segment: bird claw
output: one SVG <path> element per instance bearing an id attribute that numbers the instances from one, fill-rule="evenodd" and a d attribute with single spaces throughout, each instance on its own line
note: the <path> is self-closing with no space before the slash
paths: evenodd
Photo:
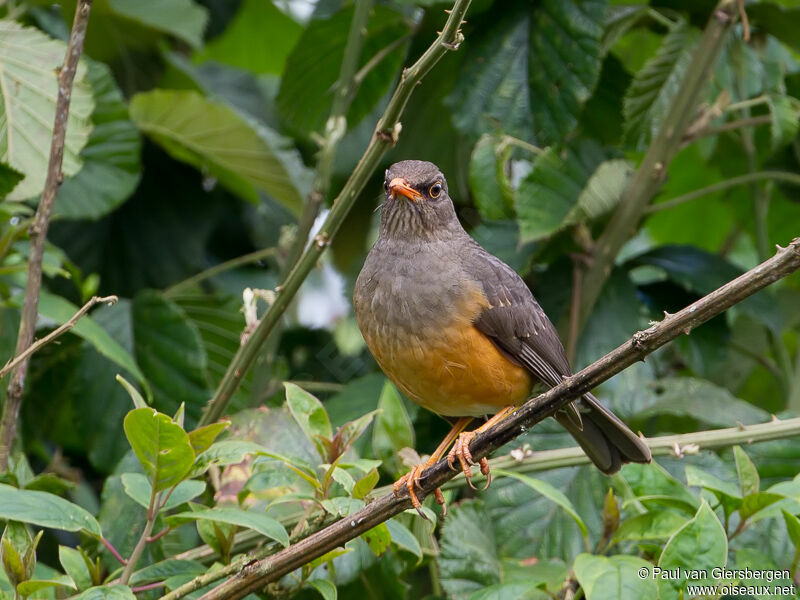
<path id="1" fill-rule="evenodd" d="M 471 467 L 476 465 L 469 447 L 470 443 L 475 436 L 475 432 L 463 432 L 459 436 L 447 456 L 447 461 L 451 470 L 456 470 L 455 461 L 458 460 L 462 471 L 468 484 L 473 490 L 477 490 L 471 480 L 472 476 Z M 486 490 L 491 482 L 491 475 L 488 460 L 484 457 L 479 460 L 478 464 L 480 468 L 480 472 L 486 477 L 486 482 L 482 490 Z"/>
<path id="2" fill-rule="evenodd" d="M 422 518 L 429 520 L 425 513 L 422 510 L 422 504 L 417 494 L 416 490 L 423 491 L 420 481 L 421 476 L 424 471 L 429 465 L 425 464 L 418 464 L 411 469 L 408 473 L 396 481 L 393 485 L 393 490 L 395 497 L 399 497 L 402 490 L 406 489 L 413 506 Z M 447 511 L 445 500 L 440 488 L 434 489 L 434 496 L 437 503 L 442 506 L 443 515 L 446 515 Z"/>

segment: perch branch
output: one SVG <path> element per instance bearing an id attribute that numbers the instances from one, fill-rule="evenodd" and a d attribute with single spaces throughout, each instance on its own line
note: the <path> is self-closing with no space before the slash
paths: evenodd
<path id="1" fill-rule="evenodd" d="M 73 83 L 86 34 L 92 0 L 79 0 L 76 7 L 74 21 L 63 64 L 58 74 L 58 92 L 49 160 L 44 188 L 33 222 L 29 230 L 30 242 L 30 251 L 27 281 L 15 355 L 24 355 L 33 342 L 38 312 L 39 295 L 42 281 L 42 263 L 51 214 L 57 191 L 63 179 L 62 166 L 65 140 Z M 29 363 L 30 353 L 16 366 L 9 383 L 7 397 L 0 422 L 0 472 L 7 470 L 11 449 L 16 433 L 17 421 Z"/>
<path id="2" fill-rule="evenodd" d="M 96 304 L 103 303 L 115 304 L 118 300 L 118 296 L 110 295 L 112 296 L 102 297 L 94 296 L 85 304 L 66 322 L 46 336 L 34 342 L 22 353 L 10 359 L 0 371 L 0 379 L 22 362 L 28 358 L 42 347 L 72 329 L 83 316 Z"/>
<path id="3" fill-rule="evenodd" d="M 795 238 L 788 247 L 779 249 L 776 255 L 678 312 L 645 330 L 635 333 L 632 338 L 600 359 L 546 392 L 528 401 L 507 418 L 485 432 L 476 436 L 470 445 L 470 451 L 476 460 L 487 455 L 567 404 L 682 334 L 688 334 L 694 328 L 774 282 L 800 269 L 800 238 Z M 202 600 L 236 600 L 254 592 L 316 558 L 341 545 L 411 507 L 411 503 L 406 493 L 399 497 L 389 493 L 377 499 L 362 509 L 291 546 L 269 557 L 250 563 L 229 579 L 202 596 Z M 441 460 L 423 473 L 421 498 L 455 476 L 445 460 Z"/>
<path id="4" fill-rule="evenodd" d="M 263 316 L 246 343 L 239 348 L 200 420 L 200 426 L 214 422 L 223 414 L 230 399 L 258 354 L 261 347 L 277 324 L 304 281 L 338 230 L 356 199 L 386 151 L 396 143 L 401 129 L 400 118 L 411 95 L 419 82 L 448 51 L 457 49 L 463 39 L 459 26 L 472 0 L 456 0 L 442 31 L 432 44 L 413 65 L 403 70 L 400 80 L 383 115 L 377 124 L 370 143 L 336 199 L 330 212 L 313 241 L 300 257 L 282 284 L 277 289 L 276 299 Z"/>

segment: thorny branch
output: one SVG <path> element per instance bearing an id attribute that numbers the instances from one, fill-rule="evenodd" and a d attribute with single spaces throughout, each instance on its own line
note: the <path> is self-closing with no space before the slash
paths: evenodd
<path id="1" fill-rule="evenodd" d="M 787 248 L 780 248 L 774 256 L 678 312 L 645 330 L 635 333 L 632 338 L 600 359 L 546 392 L 528 401 L 510 416 L 474 439 L 470 446 L 471 453 L 476 460 L 487 455 L 527 430 L 570 402 L 648 355 L 671 340 L 691 330 L 772 283 L 800 269 L 800 238 L 795 238 Z M 318 557 L 352 539 L 411 507 L 408 495 L 397 497 L 390 493 L 377 499 L 362 509 L 291 546 L 273 555 L 249 564 L 232 577 L 203 596 L 202 600 L 233 600 L 245 597 Z M 423 473 L 421 498 L 455 476 L 445 460 L 441 460 Z"/>

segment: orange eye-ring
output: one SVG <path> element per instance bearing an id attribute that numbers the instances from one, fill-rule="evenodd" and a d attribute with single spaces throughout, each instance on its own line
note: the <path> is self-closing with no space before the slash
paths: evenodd
<path id="1" fill-rule="evenodd" d="M 438 182 L 437 182 L 430 187 L 429 192 L 429 196 L 434 199 L 438 197 L 441 193 L 442 189 L 442 185 Z"/>

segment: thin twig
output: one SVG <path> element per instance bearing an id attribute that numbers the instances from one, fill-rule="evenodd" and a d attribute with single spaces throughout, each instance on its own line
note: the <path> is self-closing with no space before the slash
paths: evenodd
<path id="1" fill-rule="evenodd" d="M 772 117 L 768 115 L 760 115 L 758 116 L 745 118 L 724 123 L 718 126 L 701 129 L 685 137 L 683 141 L 684 146 L 700 138 L 712 136 L 731 131 L 734 131 L 748 127 L 768 124 L 772 122 Z"/>
<path id="2" fill-rule="evenodd" d="M 700 40 L 693 53 L 691 62 L 657 134 L 651 144 L 607 225 L 597 241 L 590 265 L 585 274 L 580 319 L 581 327 L 585 324 L 611 271 L 615 260 L 622 247 L 635 232 L 645 210 L 666 177 L 667 167 L 679 150 L 685 133 L 694 118 L 701 96 L 720 51 L 736 18 L 736 0 L 720 0 L 712 14 Z"/>
<path id="3" fill-rule="evenodd" d="M 470 445 L 471 454 L 476 460 L 486 456 L 569 403 L 682 334 L 688 334 L 691 330 L 772 283 L 800 269 L 800 238 L 796 238 L 787 248 L 780 248 L 773 257 L 646 330 L 635 333 L 632 338 L 588 367 L 569 377 L 550 390 L 527 402 L 508 417 L 485 432 L 476 436 Z M 202 600 L 236 600 L 256 591 L 316 558 L 356 537 L 411 507 L 407 494 L 398 497 L 391 492 L 375 500 L 364 508 L 270 557 L 249 564 L 234 576 L 202 596 Z M 454 477 L 454 473 L 443 459 L 422 474 L 419 496 L 423 497 Z"/>
<path id="4" fill-rule="evenodd" d="M 28 275 L 15 355 L 23 355 L 33 342 L 38 312 L 39 295 L 42 281 L 42 263 L 51 214 L 57 191 L 63 179 L 62 166 L 65 140 L 73 83 L 86 34 L 92 0 L 78 0 L 71 33 L 64 61 L 58 76 L 58 91 L 49 159 L 44 188 L 29 234 L 30 238 L 30 249 Z M 29 355 L 16 366 L 9 383 L 7 397 L 0 422 L 0 472 L 7 470 L 11 449 L 16 433 L 17 421 L 29 363 Z"/>
<path id="5" fill-rule="evenodd" d="M 645 215 L 668 210 L 689 201 L 737 186 L 748 184 L 758 181 L 765 180 L 781 181 L 800 186 L 800 174 L 780 171 L 759 171 L 730 178 L 697 190 L 648 206 L 645 211 Z"/>
<path id="6" fill-rule="evenodd" d="M 300 258 L 277 291 L 275 301 L 266 312 L 246 343 L 239 348 L 200 420 L 200 426 L 216 421 L 223 414 L 231 397 L 239 386 L 248 369 L 258 355 L 261 347 L 282 317 L 303 282 L 335 235 L 358 196 L 386 151 L 395 144 L 399 136 L 401 127 L 399 120 L 412 93 L 422 79 L 448 51 L 456 50 L 463 40 L 460 24 L 472 0 L 456 0 L 442 32 L 420 58 L 410 67 L 404 69 L 395 91 L 378 123 L 368 146 L 351 175 L 343 187 L 319 232 Z"/>
<path id="7" fill-rule="evenodd" d="M 85 304 L 66 322 L 46 336 L 33 343 L 21 354 L 14 357 L 7 362 L 5 366 L 0 369 L 0 379 L 2 378 L 23 361 L 27 359 L 42 347 L 72 329 L 83 316 L 94 306 L 99 303 L 107 303 L 111 305 L 115 304 L 118 300 L 118 296 L 113 295 L 104 297 L 94 296 Z"/>

